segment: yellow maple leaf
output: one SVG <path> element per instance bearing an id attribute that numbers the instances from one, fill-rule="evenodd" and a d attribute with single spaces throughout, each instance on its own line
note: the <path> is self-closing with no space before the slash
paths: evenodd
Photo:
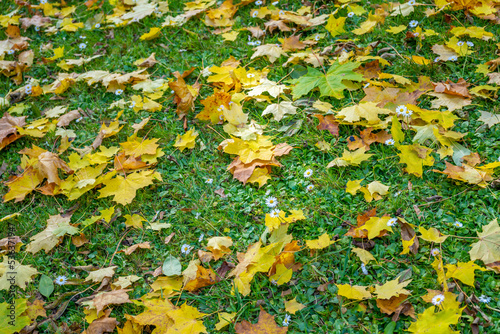
<path id="1" fill-rule="evenodd" d="M 372 297 L 370 292 L 368 291 L 366 286 L 358 286 L 356 285 L 352 286 L 348 284 L 336 284 L 338 290 L 337 294 L 346 298 L 351 299 L 357 300 L 368 299 Z"/>
<path id="2" fill-rule="evenodd" d="M 31 276 L 38 275 L 38 271 L 30 265 L 22 265 L 17 261 L 13 259 L 3 255 L 3 261 L 0 265 L 0 290 L 7 290 L 11 289 L 15 284 L 22 289 L 25 290 L 28 284 L 32 280 Z"/>
<path id="3" fill-rule="evenodd" d="M 332 37 L 334 37 L 341 34 L 345 32 L 344 27 L 345 22 L 346 18 L 344 17 L 335 18 L 333 14 L 331 14 L 325 26 L 325 29 L 331 33 Z"/>
<path id="4" fill-rule="evenodd" d="M 478 259 L 482 260 L 485 264 L 489 264 L 500 260 L 500 249 L 498 245 L 500 244 L 500 227 L 496 218 L 487 225 L 482 227 L 482 232 L 478 232 L 479 241 L 471 245 L 471 249 L 469 252 L 471 260 L 475 260 Z"/>
<path id="5" fill-rule="evenodd" d="M 367 33 L 373 30 L 378 23 L 384 20 L 384 19 L 376 15 L 369 14 L 368 19 L 366 20 L 361 24 L 359 28 L 353 30 L 352 32 L 357 35 L 362 35 Z"/>
<path id="6" fill-rule="evenodd" d="M 156 27 L 152 27 L 149 32 L 144 34 L 140 36 L 140 40 L 150 40 L 156 38 L 160 35 L 161 29 L 161 28 Z"/>
<path id="7" fill-rule="evenodd" d="M 402 239 L 403 251 L 399 254 L 401 255 L 408 254 L 410 250 L 410 247 L 414 244 L 416 236 L 414 235 L 411 240 L 406 240 Z"/>
<path id="8" fill-rule="evenodd" d="M 400 25 L 398 26 L 393 26 L 388 29 L 384 30 L 387 32 L 393 34 L 397 34 L 401 32 L 407 28 L 407 26 L 405 25 Z"/>
<path id="9" fill-rule="evenodd" d="M 319 239 L 309 240 L 305 240 L 306 246 L 310 249 L 322 249 L 327 247 L 336 242 L 332 241 L 329 236 L 325 231 L 325 233 L 318 238 Z"/>
<path id="10" fill-rule="evenodd" d="M 382 285 L 375 285 L 375 292 L 379 299 L 389 299 L 394 296 L 398 296 L 402 294 L 410 295 L 412 293 L 404 288 L 413 280 L 408 280 L 400 283 L 398 277 L 396 279 L 389 281 Z"/>
<path id="11" fill-rule="evenodd" d="M 195 145 L 195 140 L 198 135 L 198 133 L 192 128 L 183 135 L 177 135 L 176 141 L 173 146 L 178 147 L 181 152 L 185 149 L 187 148 L 189 149 L 193 149 Z"/>
<path id="12" fill-rule="evenodd" d="M 289 314 L 294 314 L 298 311 L 302 310 L 306 306 L 296 301 L 296 298 L 291 299 L 293 300 L 285 301 L 285 308 L 286 312 L 291 313 Z"/>
<path id="13" fill-rule="evenodd" d="M 109 196 L 114 196 L 113 201 L 123 205 L 130 204 L 135 197 L 137 190 L 145 187 L 153 183 L 153 179 L 161 180 L 160 173 L 149 170 L 147 171 L 135 172 L 126 176 L 126 178 L 118 174 L 114 179 L 103 181 L 105 187 L 99 190 L 100 194 L 98 198 L 101 198 Z"/>
<path id="14" fill-rule="evenodd" d="M 147 221 L 146 219 L 145 219 L 141 216 L 137 214 L 130 215 L 128 214 L 123 216 L 126 219 L 125 224 L 127 227 L 142 228 L 143 228 L 143 226 L 142 222 Z"/>
<path id="15" fill-rule="evenodd" d="M 229 237 L 213 237 L 208 240 L 207 247 L 207 249 L 213 254 L 214 258 L 214 260 L 217 260 L 227 254 L 230 254 L 231 252 L 229 248 L 233 245 L 233 240 Z"/>
<path id="16" fill-rule="evenodd" d="M 293 273 L 293 269 L 289 269 L 284 265 L 280 263 L 276 265 L 276 273 L 270 277 L 271 282 L 275 282 L 277 285 L 281 285 L 289 282 L 292 277 Z"/>
<path id="17" fill-rule="evenodd" d="M 238 36 L 239 32 L 240 31 L 229 31 L 231 32 L 224 33 L 221 35 L 224 39 L 226 41 L 235 41 Z"/>
<path id="18" fill-rule="evenodd" d="M 145 154 L 152 155 L 156 153 L 158 146 L 159 145 L 155 143 L 159 140 L 157 139 L 147 139 L 137 138 L 134 134 L 134 136 L 128 138 L 127 142 L 121 143 L 120 144 L 125 154 L 135 157 L 139 157 Z"/>
<path id="19" fill-rule="evenodd" d="M 445 275 L 443 263 L 442 258 L 440 254 L 438 254 L 435 258 L 432 264 L 430 265 L 433 267 L 437 274 L 437 279 L 438 283 L 443 285 L 443 286 L 446 292 L 447 290 L 447 284 L 445 284 L 446 280 L 446 275 Z"/>
<path id="20" fill-rule="evenodd" d="M 64 56 L 64 46 L 63 46 L 55 49 L 53 49 L 54 54 L 55 55 L 46 59 L 52 61 L 60 58 Z"/>
<path id="21" fill-rule="evenodd" d="M 443 243 L 447 238 L 449 236 L 441 236 L 440 232 L 435 228 L 432 228 L 426 229 L 420 225 L 419 230 L 420 234 L 421 232 L 420 238 L 429 242 L 439 243 Z"/>
<path id="22" fill-rule="evenodd" d="M 30 240 L 31 241 L 27 246 L 27 251 L 34 254 L 43 249 L 47 253 L 54 247 L 59 244 L 65 234 L 75 234 L 79 233 L 79 229 L 69 224 L 71 217 L 63 217 L 60 215 L 49 216 L 51 217 L 47 221 L 47 225 L 45 229 L 41 232 L 31 237 Z"/>
<path id="23" fill-rule="evenodd" d="M 264 44 L 266 45 L 261 45 L 255 48 L 255 52 L 251 57 L 251 59 L 262 56 L 267 56 L 269 61 L 269 62 L 273 63 L 279 58 L 283 55 L 286 55 L 286 53 L 279 45 L 273 44 Z"/>
<path id="24" fill-rule="evenodd" d="M 251 176 L 247 181 L 247 182 L 252 183 L 257 183 L 259 184 L 259 188 L 263 186 L 271 177 L 269 176 L 269 172 L 267 168 L 255 168 Z"/>
<path id="25" fill-rule="evenodd" d="M 362 118 L 366 120 L 371 124 L 381 123 L 381 121 L 378 115 L 381 114 L 393 114 L 393 110 L 378 107 L 376 102 L 365 102 L 350 107 L 346 107 L 337 113 L 337 117 L 342 116 L 340 119 L 345 122 L 351 123 L 360 121 Z"/>
<path id="26" fill-rule="evenodd" d="M 401 152 L 397 154 L 400 158 L 400 163 L 404 163 L 407 165 L 406 170 L 407 172 L 415 175 L 421 178 L 423 171 L 423 166 L 432 166 L 434 163 L 434 159 L 431 155 L 432 149 L 416 144 L 411 145 L 401 145 L 397 147 Z"/>
<path id="27" fill-rule="evenodd" d="M 362 248 L 354 247 L 352 250 L 360 259 L 365 265 L 369 263 L 371 261 L 375 261 L 376 263 L 376 260 L 371 253 Z"/>
<path id="28" fill-rule="evenodd" d="M 448 326 L 457 324 L 465 307 L 459 308 L 460 303 L 455 301 L 452 293 L 444 292 L 444 300 L 442 303 L 441 312 L 436 312 L 436 306 L 432 306 L 424 311 L 423 313 L 418 315 L 417 321 L 412 323 L 408 330 L 409 332 L 419 334 L 429 333 L 442 334 L 453 334 L 458 333 Z M 443 304 L 450 302 L 448 307 Z"/>
<path id="29" fill-rule="evenodd" d="M 379 217 L 372 217 L 363 225 L 356 229 L 359 230 L 367 230 L 368 232 L 368 239 L 372 239 L 376 237 L 383 231 L 388 231 L 392 232 L 392 228 L 390 223 L 391 219 L 391 217 L 386 216 L 378 218 Z"/>
<path id="30" fill-rule="evenodd" d="M 9 187 L 9 191 L 4 195 L 3 200 L 5 202 L 15 199 L 16 203 L 24 199 L 26 195 L 33 191 L 43 180 L 43 177 L 36 171 L 32 168 L 29 168 L 24 171 L 22 175 L 18 176 L 11 180 L 5 183 Z"/>
<path id="31" fill-rule="evenodd" d="M 342 167 L 351 165 L 358 166 L 362 162 L 367 160 L 374 154 L 365 154 L 366 150 L 364 146 L 352 152 L 345 149 L 344 150 L 342 157 L 337 158 L 330 162 L 327 166 L 327 168 L 332 168 L 330 167 L 337 166 Z"/>
<path id="32" fill-rule="evenodd" d="M 446 270 L 447 268 L 446 276 L 450 278 L 455 278 L 470 286 L 474 286 L 474 281 L 475 277 L 474 272 L 476 270 L 486 271 L 486 269 L 477 265 L 472 261 L 466 263 L 462 262 L 458 262 L 455 266 L 454 264 L 449 264 L 445 265 Z"/>
<path id="33" fill-rule="evenodd" d="M 361 187 L 361 182 L 365 179 L 361 179 L 359 180 L 349 180 L 346 185 L 346 192 L 351 193 L 349 194 L 355 195 L 357 192 Z"/>
<path id="34" fill-rule="evenodd" d="M 223 328 L 232 323 L 232 320 L 236 317 L 237 313 L 237 312 L 228 313 L 226 312 L 221 312 L 219 313 L 218 314 L 219 322 L 216 324 L 215 325 L 216 329 L 219 331 Z"/>

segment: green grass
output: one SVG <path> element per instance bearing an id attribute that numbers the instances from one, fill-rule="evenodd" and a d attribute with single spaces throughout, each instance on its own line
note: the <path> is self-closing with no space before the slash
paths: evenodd
<path id="1" fill-rule="evenodd" d="M 152 119 L 141 133 L 157 139 L 165 154 L 155 168 L 164 180 L 138 191 L 135 200 L 127 206 L 115 205 L 120 216 L 110 224 L 96 223 L 84 230 L 90 242 L 77 249 L 66 235 L 61 244 L 48 253 L 31 254 L 22 250 L 17 259 L 52 278 L 63 275 L 71 279 L 84 279 L 88 273 L 72 267 L 90 265 L 106 267 L 114 253 L 113 264 L 118 266 L 114 277 L 135 274 L 142 277 L 133 287 L 129 297 L 136 299 L 150 291 L 150 285 L 155 279 L 150 273 L 162 265 L 167 253 L 180 257 L 184 268 L 211 236 L 229 236 L 234 240 L 233 251 L 225 260 L 237 264 L 236 251 L 243 252 L 263 234 L 267 194 L 277 197 L 281 210 L 302 209 L 307 219 L 291 225 L 289 231 L 297 241 L 314 239 L 326 232 L 339 238 L 335 245 L 312 254 L 306 249 L 296 253 L 296 261 L 303 264 L 302 270 L 294 273 L 291 282 L 280 287 L 272 285 L 266 275 L 258 272 L 252 283 L 252 292 L 247 296 L 231 294 L 232 278 L 194 293 L 183 292 L 178 299 L 209 315 L 203 319 L 209 333 L 214 332 L 218 312 L 238 312 L 237 321 L 256 322 L 261 305 L 274 316 L 280 326 L 285 316 L 283 292 L 287 290 L 306 308 L 292 316 L 289 333 L 382 333 L 392 319 L 378 310 L 374 300 L 358 302 L 338 298 L 336 284 L 369 285 L 382 284 L 410 268 L 413 273 L 409 299 L 418 315 L 429 306 L 420 299 L 427 289 L 439 289 L 429 252 L 434 246 L 422 240 L 418 255 L 401 256 L 401 239 L 399 231 L 377 240 L 371 252 L 379 263 L 367 265 L 368 275 L 362 275 L 359 258 L 351 252 L 352 238 L 344 236 L 358 215 L 371 208 L 377 208 L 377 216 L 399 214 L 416 226 L 435 227 L 442 233 L 462 237 L 472 237 L 499 214 L 498 190 L 490 187 L 483 188 L 448 179 L 431 169 L 445 170 L 445 162 L 434 152 L 435 166 L 424 168 L 423 179 L 404 172 L 394 147 L 372 143 L 370 151 L 375 157 L 357 167 L 326 169 L 328 162 L 341 155 L 350 135 L 358 135 L 363 128 L 341 125 L 339 139 L 316 128 L 315 111 L 305 108 L 279 122 L 261 114 L 266 103 L 246 102 L 243 110 L 259 124 L 267 124 L 265 134 L 274 137 L 273 143 L 285 142 L 295 147 L 290 154 L 279 158 L 282 168 L 273 168 L 272 179 L 262 188 L 234 180 L 226 168 L 233 158 L 217 149 L 224 133 L 221 125 L 212 126 L 218 133 L 193 117 L 204 108 L 198 101 L 212 94 L 214 88 L 200 75 L 202 87 L 193 112 L 187 115 L 188 128 L 195 127 L 200 134 L 195 150 L 181 152 L 173 147 L 177 134 L 183 134 L 183 124 L 174 112 L 176 107 L 167 94 L 158 101 L 165 107 L 156 113 L 126 109 L 120 120 L 124 127 L 118 134 L 102 141 L 106 147 L 117 146 L 133 133 L 133 124 L 150 115 Z M 63 59 L 88 57 L 104 49 L 103 56 L 70 71 L 80 73 L 95 70 L 127 73 L 137 69 L 133 62 L 154 52 L 159 63 L 149 70 L 152 79 L 172 78 L 175 71 L 196 70 L 185 80 L 192 85 L 205 66 L 218 65 L 231 56 L 241 60 L 241 66 L 270 69 L 268 78 L 277 81 L 304 70 L 304 63 L 282 67 L 285 57 L 271 64 L 263 57 L 251 61 L 252 47 L 246 44 L 250 32 L 242 31 L 235 42 L 226 42 L 203 23 L 203 16 L 191 18 L 183 27 L 164 28 L 160 37 L 149 42 L 138 39 L 151 28 L 160 26 L 164 19 L 153 15 L 133 24 L 114 29 L 105 28 L 47 35 L 30 28 L 21 35 L 31 38 L 29 49 L 35 50 L 35 64 L 24 74 L 25 82 L 18 86 L 4 76 L 0 82 L 0 97 L 24 85 L 29 77 L 52 80 L 61 70 L 55 63 L 43 64 L 40 57 L 52 57 L 52 51 L 38 51 L 45 44 L 66 48 Z M 333 39 L 322 25 L 304 30 L 302 38 L 319 33 L 326 34 L 317 45 L 322 48 L 332 45 L 340 38 L 351 38 L 359 48 L 383 40 L 376 50 L 391 45 L 403 56 L 419 55 L 433 60 L 432 45 L 444 43 L 451 35 L 443 14 L 427 18 L 420 6 L 409 17 L 390 17 L 370 33 L 358 36 L 348 32 Z M 44 110 L 63 104 L 72 109 L 81 108 L 89 116 L 68 126 L 78 134 L 71 147 L 81 148 L 92 143 L 102 122 L 114 119 L 119 109 L 108 110 L 111 103 L 138 93 L 128 85 L 121 97 L 109 92 L 100 84 L 93 88 L 80 81 L 63 93 L 61 100 L 52 100 L 50 94 L 24 100 L 29 107 L 23 114 L 30 121 L 40 118 Z M 49 197 L 33 191 L 20 203 L 8 202 L 0 205 L 0 217 L 17 212 L 21 214 L 14 222 L 17 233 L 27 245 L 30 237 L 43 230 L 49 216 L 61 213 L 77 204 L 71 222 L 78 223 L 115 204 L 108 198 L 98 199 L 99 191 L 93 189 L 72 203 L 62 196 Z M 396 56 L 384 70 L 417 81 L 420 76 L 428 76 L 434 82 L 463 78 L 475 86 L 485 84 L 488 78 L 475 72 L 476 66 L 495 58 L 495 42 L 470 39 L 475 42 L 474 54 L 458 61 L 420 66 Z M 453 131 L 467 133 L 462 144 L 473 152 L 478 152 L 485 163 L 496 161 L 500 154 L 500 125 L 480 133 L 479 109 L 498 113 L 498 101 L 475 98 L 473 104 L 462 109 Z M 498 273 L 476 271 L 476 287 L 460 286 L 465 293 L 493 297 L 488 309 L 484 304 L 478 305 L 493 324 L 489 327 L 480 326 L 480 332 L 493 333 L 500 331 L 500 314 L 491 308 L 500 309 Z M 34 145 L 52 151 L 60 141 L 50 131 L 43 139 L 23 137 L 0 152 L 1 161 L 9 166 L 0 178 L 3 182 L 16 173 L 21 160 L 20 149 Z M 380 201 L 367 203 L 359 193 L 353 196 L 345 192 L 346 181 L 363 179 L 365 184 L 377 180 L 391 187 L 390 194 Z M 407 24 L 417 19 L 422 27 L 435 30 L 437 35 L 425 38 L 419 50 L 414 42 L 404 40 L 404 32 L 394 35 L 384 32 L 388 27 Z M 450 237 L 441 247 L 445 263 L 468 262 L 471 240 Z M 159 216 L 173 227 L 161 231 L 126 229 L 123 215 L 138 213 L 149 221 Z M 91 288 L 73 300 L 56 324 L 86 327 L 82 305 L 74 302 L 93 293 Z M 470 24 L 462 10 L 453 13 L 453 25 L 480 26 L 500 37 L 500 26 L 473 16 Z M 81 1 L 67 1 L 77 6 L 73 19 L 83 23 L 98 13 L 112 14 L 112 6 L 106 1 L 100 10 L 88 11 Z M 257 25 L 263 28 L 264 20 L 251 18 L 249 5 L 238 10 L 234 29 Z M 346 100 L 321 97 L 339 110 L 362 99 L 365 94 L 359 89 L 346 94 Z M 128 304 L 114 307 L 111 315 L 123 324 L 125 314 L 138 315 L 142 307 Z M 89 284 L 57 286 L 46 302 L 51 303 L 64 292 L 85 290 Z M 138 251 L 128 256 L 114 251 L 142 241 L 151 241 L 151 249 Z M 300 129 L 290 137 L 277 130 L 290 121 L 302 121 Z M 37 295 L 39 276 L 23 291 L 18 294 L 33 300 Z M 263 36 L 262 43 L 276 43 L 291 33 L 277 32 Z M 470 323 L 475 319 L 464 315 L 455 330 L 471 334 Z M 346 20 L 345 30 L 350 32 L 366 19 L 366 15 Z M 413 320 L 402 315 L 396 325 L 395 333 L 404 332 Z M 17 8 L 13 0 L 0 3 L 0 13 L 9 13 Z M 183 13 L 183 1 L 170 1 L 172 16 Z M 333 145 L 331 151 L 324 153 L 314 146 L 321 139 Z M 330 13 L 336 8 L 328 2 L 322 7 L 315 1 L 318 14 Z M 280 8 L 294 11 L 301 7 L 300 1 L 291 1 Z M 184 243 L 194 246 L 194 251 L 185 257 L 179 250 Z M 425 205 L 430 196 L 442 196 L 443 202 Z M 419 106 L 430 109 L 430 98 L 422 95 Z M 0 222 L 0 239 L 6 236 L 6 222 Z M 222 187 L 229 198 L 224 199 L 213 192 Z M 53 333 L 54 329 L 44 324 L 39 333 Z M 405 144 L 410 144 L 414 133 L 406 130 Z M 309 180 L 303 174 L 309 167 L 315 171 Z M 318 291 L 319 285 L 334 280 L 324 291 Z M 316 101 L 320 94 L 316 91 L 305 97 Z M 173 232 L 176 236 L 165 246 L 164 239 Z M 464 224 L 461 229 L 451 225 L 456 219 Z M 336 16 L 346 16 L 349 10 L 344 7 Z M 61 156 L 64 161 L 74 151 L 70 149 Z M 81 51 L 77 47 L 84 40 L 88 47 Z M 210 264 L 215 271 L 221 264 L 222 260 Z M 21 8 L 18 15 L 28 16 L 27 9 Z M 0 302 L 6 299 L 6 291 L 0 291 Z M 417 216 L 413 205 L 419 205 L 421 217 Z M 310 183 L 316 187 L 309 192 L 305 189 Z M 212 185 L 205 182 L 206 178 L 214 178 Z M 114 39 L 105 37 L 114 30 Z M 9 190 L 2 185 L 0 195 Z M 128 231 L 122 245 L 117 244 Z M 2 29 L 0 40 L 7 39 Z M 225 328 L 234 333 L 234 325 Z M 207 149 L 200 150 L 201 141 Z M 205 240 L 197 241 L 202 233 Z"/>

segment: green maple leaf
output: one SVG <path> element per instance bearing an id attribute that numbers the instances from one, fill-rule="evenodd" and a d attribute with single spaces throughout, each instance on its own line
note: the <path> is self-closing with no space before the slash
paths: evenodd
<path id="1" fill-rule="evenodd" d="M 25 311 L 27 307 L 26 302 L 28 300 L 19 298 L 15 300 L 14 304 L 14 313 L 10 309 L 11 305 L 7 303 L 0 303 L 0 328 L 2 329 L 2 333 L 8 334 L 12 333 L 16 333 L 26 326 L 30 324 L 31 322 L 29 317 L 25 315 L 20 315 Z M 12 314 L 13 318 L 10 317 Z"/>
<path id="2" fill-rule="evenodd" d="M 308 67 L 308 73 L 302 77 L 289 81 L 295 85 L 292 90 L 293 98 L 296 99 L 307 94 L 312 90 L 316 88 L 320 89 L 321 96 L 331 96 L 339 99 L 343 98 L 343 90 L 348 87 L 341 81 L 346 80 L 359 81 L 363 80 L 363 76 L 360 74 L 352 71 L 361 65 L 357 62 L 348 62 L 344 64 L 340 64 L 337 60 L 328 70 L 326 74 L 314 68 Z"/>

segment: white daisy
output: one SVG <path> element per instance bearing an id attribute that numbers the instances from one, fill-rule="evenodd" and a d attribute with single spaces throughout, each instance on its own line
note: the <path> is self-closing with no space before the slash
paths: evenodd
<path id="1" fill-rule="evenodd" d="M 452 56 L 447 59 L 451 61 L 456 61 L 458 59 L 457 56 Z"/>
<path id="2" fill-rule="evenodd" d="M 258 11 L 254 11 L 254 12 L 250 15 L 254 18 L 258 16 Z"/>
<path id="3" fill-rule="evenodd" d="M 273 209 L 270 213 L 270 215 L 269 213 L 270 217 L 275 218 L 279 217 L 279 215 L 281 211 L 282 210 L 277 209 Z"/>
<path id="4" fill-rule="evenodd" d="M 29 95 L 30 94 L 32 93 L 32 86 L 33 85 L 29 84 L 25 86 L 25 93 Z"/>
<path id="5" fill-rule="evenodd" d="M 212 184 L 213 183 L 213 179 L 211 178 L 207 178 L 205 181 L 206 184 Z"/>
<path id="6" fill-rule="evenodd" d="M 403 113 L 404 116 L 408 117 L 412 115 L 413 111 L 409 109 L 406 109 Z"/>
<path id="7" fill-rule="evenodd" d="M 67 280 L 66 276 L 58 276 L 55 281 L 56 284 L 61 285 L 65 285 L 67 281 Z"/>
<path id="8" fill-rule="evenodd" d="M 204 234 L 203 233 L 199 236 L 198 240 L 199 244 L 204 238 Z"/>
<path id="9" fill-rule="evenodd" d="M 415 0 L 410 0 L 408 3 L 408 5 L 414 6 L 416 2 Z"/>
<path id="10" fill-rule="evenodd" d="M 252 73 L 247 73 L 247 78 L 252 78 L 256 76 Z"/>
<path id="11" fill-rule="evenodd" d="M 431 255 L 434 256 L 438 256 L 436 255 L 440 254 L 440 250 L 437 248 L 435 248 L 431 250 Z"/>
<path id="12" fill-rule="evenodd" d="M 260 44 L 261 46 L 261 42 L 262 41 L 259 40 L 255 41 L 255 45 L 259 46 Z"/>
<path id="13" fill-rule="evenodd" d="M 284 319 L 282 323 L 283 326 L 288 326 L 290 322 L 291 318 L 292 317 L 288 314 L 286 314 Z"/>
<path id="14" fill-rule="evenodd" d="M 124 92 L 123 91 L 122 89 L 118 89 L 115 91 L 115 95 L 119 96 L 120 95 Z"/>
<path id="15" fill-rule="evenodd" d="M 181 247 L 181 252 L 186 255 L 190 253 L 190 252 L 193 248 L 194 247 L 187 244 L 183 244 Z"/>
<path id="16" fill-rule="evenodd" d="M 86 48 L 87 47 L 86 43 L 80 43 L 79 45 L 79 49 L 82 50 Z"/>
<path id="17" fill-rule="evenodd" d="M 464 45 L 464 42 L 462 41 L 458 41 L 457 43 L 457 47 L 458 45 L 459 47 Z"/>
<path id="18" fill-rule="evenodd" d="M 459 222 L 460 221 L 455 221 L 453 224 L 454 226 L 459 228 L 463 227 L 463 223 Z"/>
<path id="19" fill-rule="evenodd" d="M 394 139 L 390 138 L 392 139 L 387 139 L 385 142 L 385 144 L 391 146 L 395 144 L 395 143 Z"/>
<path id="20" fill-rule="evenodd" d="M 474 43 L 470 41 L 468 41 L 466 42 L 467 46 L 472 47 L 474 46 Z"/>
<path id="21" fill-rule="evenodd" d="M 279 2 L 280 1 L 276 1 L 272 2 L 272 5 L 276 6 Z"/>
<path id="22" fill-rule="evenodd" d="M 439 305 L 444 301 L 445 297 L 443 294 L 441 294 L 434 296 L 432 299 L 432 303 L 437 306 L 438 305 Z"/>
<path id="23" fill-rule="evenodd" d="M 435 63 L 439 62 L 440 58 L 441 57 L 437 57 L 434 59 L 434 63 Z"/>
<path id="24" fill-rule="evenodd" d="M 308 191 L 312 191 L 314 189 L 314 185 L 311 184 L 307 186 L 306 189 Z"/>
<path id="25" fill-rule="evenodd" d="M 409 26 L 412 28 L 416 28 L 414 27 L 418 26 L 419 22 L 416 20 L 412 20 L 409 24 Z"/>
<path id="26" fill-rule="evenodd" d="M 413 34 L 416 38 L 417 36 L 418 38 L 419 34 L 418 32 L 414 32 Z"/>
<path id="27" fill-rule="evenodd" d="M 10 55 L 11 55 L 15 53 L 15 50 L 11 49 L 6 52 Z"/>
<path id="28" fill-rule="evenodd" d="M 99 29 L 101 25 L 99 24 L 101 23 L 96 23 L 98 24 L 95 24 L 94 28 L 98 29 L 98 27 Z"/>
<path id="29" fill-rule="evenodd" d="M 286 13 L 282 10 L 280 10 L 279 13 L 279 15 L 283 15 Z"/>
<path id="30" fill-rule="evenodd" d="M 404 105 L 398 105 L 400 106 L 396 107 L 396 113 L 399 115 L 404 115 L 407 110 L 407 107 Z"/>
<path id="31" fill-rule="evenodd" d="M 40 31 L 40 27 L 36 26 L 35 27 L 35 31 L 38 31 L 36 32 Z"/>
<path id="32" fill-rule="evenodd" d="M 356 14 L 354 12 L 350 12 L 346 15 L 350 18 L 352 17 Z"/>
<path id="33" fill-rule="evenodd" d="M 312 169 L 311 169 L 307 169 L 304 173 L 304 177 L 309 178 L 311 175 L 312 177 L 313 171 Z"/>
<path id="34" fill-rule="evenodd" d="M 40 5 L 43 5 L 47 3 L 47 0 L 40 0 Z"/>
<path id="35" fill-rule="evenodd" d="M 483 303 L 487 303 L 491 302 L 491 297 L 485 296 L 486 295 L 481 295 L 478 299 L 479 301 Z"/>
<path id="36" fill-rule="evenodd" d="M 272 208 L 277 206 L 278 202 L 276 198 L 272 196 L 266 198 L 265 202 L 268 207 Z"/>
<path id="37" fill-rule="evenodd" d="M 259 6 L 262 5 L 263 2 L 260 0 L 258 0 L 254 3 Z"/>
<path id="38" fill-rule="evenodd" d="M 394 226 L 397 222 L 397 218 L 392 218 L 387 222 L 387 226 L 392 227 L 390 226 Z"/>
<path id="39" fill-rule="evenodd" d="M 319 41 L 321 37 L 318 33 L 317 35 L 315 35 L 314 39 L 317 41 Z"/>
<path id="40" fill-rule="evenodd" d="M 131 101 L 131 106 L 129 107 L 134 108 L 136 104 L 136 102 L 135 101 Z"/>

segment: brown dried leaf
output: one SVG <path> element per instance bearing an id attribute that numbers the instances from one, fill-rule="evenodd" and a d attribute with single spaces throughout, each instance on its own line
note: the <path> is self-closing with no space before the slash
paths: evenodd
<path id="1" fill-rule="evenodd" d="M 325 130 L 329 131 L 332 135 L 338 137 L 339 135 L 339 123 L 335 121 L 335 116 L 333 115 L 328 115 L 324 116 L 319 114 L 315 114 L 314 117 L 318 118 L 319 122 L 318 126 L 317 124 L 317 129 L 321 130 Z"/>

